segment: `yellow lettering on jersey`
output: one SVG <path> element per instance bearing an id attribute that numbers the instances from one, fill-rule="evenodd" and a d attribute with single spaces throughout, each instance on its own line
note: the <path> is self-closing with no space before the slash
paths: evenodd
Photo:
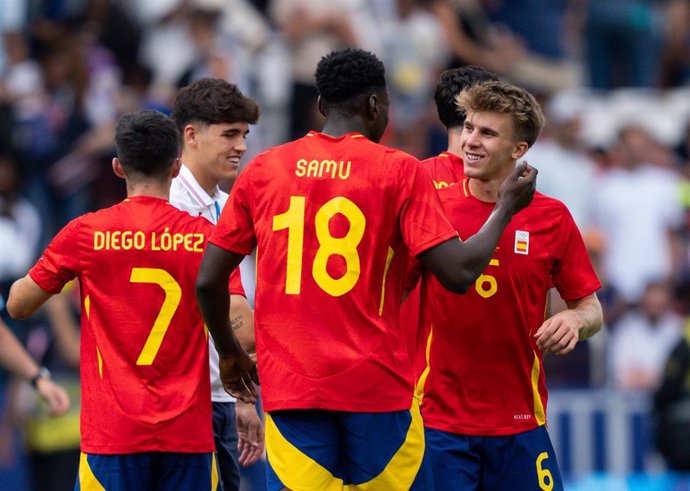
<path id="1" fill-rule="evenodd" d="M 440 182 L 434 181 L 433 181 L 435 188 L 438 189 L 444 188 L 449 186 L 449 184 L 447 182 L 443 181 L 438 181 Z"/>
<path id="2" fill-rule="evenodd" d="M 320 161 L 316 160 L 307 161 L 306 159 L 299 159 L 296 163 L 295 175 L 298 177 L 317 178 L 327 177 L 333 179 L 347 180 L 350 176 L 351 170 L 351 161 L 337 161 L 329 159 L 325 159 Z"/>
<path id="3" fill-rule="evenodd" d="M 139 356 L 136 363 L 138 365 L 151 365 L 162 343 L 164 336 L 179 305 L 181 297 L 181 288 L 179 284 L 167 271 L 157 268 L 133 268 L 131 273 L 130 282 L 135 283 L 149 283 L 158 285 L 165 291 L 165 299 L 151 331 Z"/>
<path id="4" fill-rule="evenodd" d="M 160 251 L 165 252 L 183 250 L 190 252 L 202 253 L 205 237 L 203 233 L 187 233 L 171 232 L 166 227 L 162 233 L 152 232 L 148 238 L 143 231 L 120 230 L 110 231 L 94 231 L 93 242 L 93 250 L 98 251 L 103 250 L 108 251 L 113 250 L 118 251 L 141 250 Z"/>

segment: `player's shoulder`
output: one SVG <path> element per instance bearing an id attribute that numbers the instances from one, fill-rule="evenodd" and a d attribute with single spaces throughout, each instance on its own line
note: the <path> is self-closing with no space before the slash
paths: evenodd
<path id="1" fill-rule="evenodd" d="M 534 214 L 547 215 L 555 217 L 570 217 L 571 215 L 565 203 L 558 199 L 544 194 L 538 191 L 536 191 L 532 202 L 528 208 L 532 210 Z"/>

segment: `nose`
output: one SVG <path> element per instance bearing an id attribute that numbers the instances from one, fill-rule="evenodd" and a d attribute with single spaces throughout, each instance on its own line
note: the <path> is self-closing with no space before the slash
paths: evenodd
<path id="1" fill-rule="evenodd" d="M 478 133 L 477 131 L 474 131 L 470 132 L 466 132 L 465 135 L 465 143 L 467 146 L 474 147 L 478 145 L 479 143 Z"/>
<path id="2" fill-rule="evenodd" d="M 245 138 L 241 138 L 236 141 L 236 142 L 234 146 L 233 146 L 235 150 L 240 152 L 245 153 L 247 149 L 247 144 Z"/>

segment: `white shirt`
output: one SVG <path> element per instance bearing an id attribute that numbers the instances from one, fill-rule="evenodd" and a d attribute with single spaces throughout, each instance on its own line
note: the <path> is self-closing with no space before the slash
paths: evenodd
<path id="1" fill-rule="evenodd" d="M 217 223 L 220 212 L 227 202 L 228 194 L 222 191 L 216 186 L 213 195 L 209 196 L 194 177 L 191 171 L 183 164 L 178 176 L 173 179 L 170 191 L 170 203 L 179 209 L 187 212 L 193 216 L 202 216 L 213 223 Z M 212 339 L 209 334 L 209 362 L 211 386 L 211 397 L 213 402 L 235 402 L 236 400 L 225 391 L 222 385 L 219 374 L 219 356 Z"/>

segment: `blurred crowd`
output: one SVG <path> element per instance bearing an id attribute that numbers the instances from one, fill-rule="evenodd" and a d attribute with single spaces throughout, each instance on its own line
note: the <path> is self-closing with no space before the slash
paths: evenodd
<path id="1" fill-rule="evenodd" d="M 116 203 L 124 197 L 124 186 L 112 173 L 114 123 L 121 114 L 150 107 L 167 113 L 177 89 L 204 76 L 226 78 L 258 101 L 263 115 L 248 137 L 249 157 L 320 126 L 312 75 L 319 58 L 336 47 L 356 46 L 375 52 L 385 63 L 392 100 L 391 123 L 384 142 L 424 159 L 446 149 L 445 131 L 436 118 L 432 94 L 441 70 L 468 64 L 482 65 L 508 81 L 528 88 L 543 102 L 549 125 L 525 158 L 539 169 L 538 190 L 566 202 L 582 232 L 605 288 L 599 294 L 605 309 L 607 333 L 582 344 L 571 357 L 546 359 L 552 387 L 605 387 L 653 393 L 661 382 L 667 357 L 682 339 L 690 308 L 690 2 L 684 0 L 49 0 L 0 0 L 0 293 L 6 295 L 10 282 L 26 273 L 47 241 L 68 221 L 78 215 Z M 35 356 L 73 372 L 76 363 L 70 353 L 71 334 L 64 334 L 64 308 L 56 321 L 54 312 L 30 325 L 11 324 Z M 0 468 L 9 457 L 7 438 L 0 447 Z M 4 409 L 0 433 L 7 430 L 8 411 Z"/>

